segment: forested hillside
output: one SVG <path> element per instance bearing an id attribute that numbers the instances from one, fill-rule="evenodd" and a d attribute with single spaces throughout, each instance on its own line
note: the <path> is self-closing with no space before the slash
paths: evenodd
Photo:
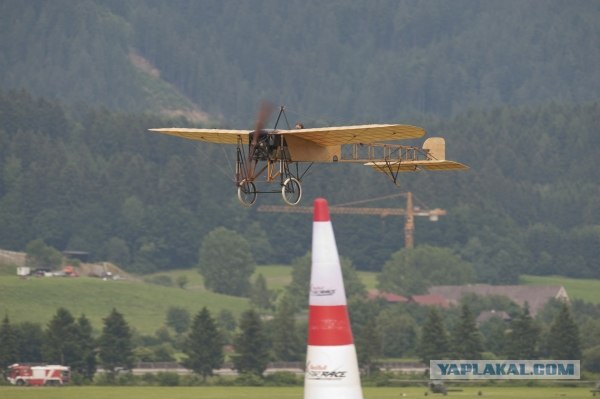
<path id="1" fill-rule="evenodd" d="M 418 113 L 450 116 L 467 108 L 500 105 L 542 104 L 552 100 L 560 103 L 596 100 L 600 91 L 600 46 L 600 3 L 591 0 L 561 1 L 521 1 L 483 2 L 475 0 L 440 1 L 317 1 L 295 0 L 230 1 L 212 0 L 137 1 L 129 0 L 33 1 L 4 0 L 0 5 L 0 85 L 6 89 L 25 88 L 36 95 L 59 98 L 71 103 L 103 104 L 112 109 L 141 111 L 178 110 L 198 111 L 190 100 L 215 118 L 242 128 L 251 123 L 261 98 L 288 105 L 296 117 L 326 123 L 399 121 Z"/>
<path id="2" fill-rule="evenodd" d="M 125 114 L 93 109 L 76 118 L 58 103 L 35 98 L 25 92 L 1 92 L 0 97 L 0 193 L 0 248 L 21 250 L 30 240 L 41 239 L 54 248 L 90 251 L 95 259 L 110 260 L 131 271 L 142 272 L 195 265 L 203 236 L 220 225 L 235 230 L 248 239 L 259 263 L 290 263 L 295 257 L 304 255 L 310 246 L 310 220 L 304 216 L 257 213 L 238 204 L 232 179 L 232 149 L 216 145 L 196 143 L 149 133 L 146 128 L 177 122 L 139 114 Z M 542 274 L 560 273 L 580 277 L 598 277 L 597 259 L 600 246 L 600 188 L 594 170 L 600 145 L 597 133 L 600 104 L 551 106 L 522 109 L 500 108 L 489 111 L 465 113 L 448 120 L 421 120 L 423 126 L 447 136 L 451 156 L 472 166 L 468 172 L 419 173 L 402 175 L 402 187 L 430 206 L 447 208 L 449 214 L 435 223 L 417 220 L 416 243 L 448 247 L 475 266 L 478 280 L 492 282 L 515 282 L 519 273 Z M 341 216 L 334 218 L 341 252 L 360 269 L 379 270 L 390 255 L 403 247 L 402 220 Z M 322 195 L 335 204 L 399 191 L 385 177 L 359 165 L 320 165 L 305 178 L 305 204 Z M 262 196 L 261 203 L 279 202 L 279 196 Z M 388 202 L 386 206 L 404 206 Z"/>
<path id="3" fill-rule="evenodd" d="M 220 225 L 236 231 L 248 240 L 258 263 L 288 263 L 308 251 L 311 228 L 305 217 L 261 213 L 238 206 L 232 181 L 233 150 L 148 133 L 150 127 L 214 125 L 239 128 L 252 127 L 257 107 L 263 99 L 286 104 L 291 121 L 301 120 L 308 126 L 357 123 L 407 123 L 425 127 L 429 134 L 446 137 L 448 157 L 470 165 L 468 172 L 404 174 L 400 190 L 411 190 L 420 203 L 449 210 L 436 224 L 417 219 L 416 243 L 448 248 L 474 266 L 478 282 L 515 282 L 521 273 L 600 277 L 598 262 L 600 243 L 600 191 L 597 169 L 600 87 L 600 3 L 593 1 L 417 1 L 193 1 L 67 0 L 45 1 L 0 1 L 0 248 L 23 250 L 27 243 L 39 238 L 56 248 L 89 251 L 94 259 L 110 260 L 133 272 L 195 266 L 203 237 Z M 403 219 L 338 216 L 334 217 L 340 251 L 362 270 L 378 270 L 403 244 Z M 319 195 L 336 204 L 400 192 L 384 177 L 358 165 L 320 165 L 305 177 L 304 205 Z M 374 205 L 404 207 L 398 199 Z M 278 197 L 262 196 L 260 203 L 278 202 Z"/>

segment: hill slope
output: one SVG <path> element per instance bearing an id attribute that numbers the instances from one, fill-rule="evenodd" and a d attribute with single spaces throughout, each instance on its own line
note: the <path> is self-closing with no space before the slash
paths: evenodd
<path id="1" fill-rule="evenodd" d="M 24 88 L 49 98 L 57 98 L 71 104 L 101 106 L 110 108 L 152 112 L 168 115 L 183 115 L 197 122 L 207 122 L 207 116 L 188 98 L 170 83 L 160 78 L 158 71 L 145 59 L 131 48 L 132 26 L 124 17 L 110 9 L 107 2 L 80 1 L 36 2 L 8 1 L 0 4 L 0 88 Z"/>
<path id="2" fill-rule="evenodd" d="M 114 1 L 101 0 L 34 2 L 7 0 L 0 7 L 0 88 L 26 88 L 36 94 L 76 103 L 102 104 L 112 109 L 147 110 L 194 108 L 190 100 L 212 114 L 240 126 L 251 125 L 258 101 L 264 98 L 288 105 L 301 116 L 335 123 L 389 121 L 414 113 L 449 115 L 476 106 L 539 104 L 547 101 L 578 102 L 598 99 L 600 84 L 600 50 L 598 46 L 600 7 L 597 1 L 517 1 L 487 2 L 461 0 L 446 4 L 435 1 L 305 1 L 209 1 L 181 0 L 164 2 Z M 156 73 L 141 72 L 130 59 L 132 53 L 144 57 Z"/>
<path id="3" fill-rule="evenodd" d="M 300 118 L 308 127 L 331 123 L 401 122 L 419 125 L 448 139 L 448 157 L 470 165 L 469 172 L 403 175 L 401 190 L 410 190 L 427 205 L 447 209 L 449 214 L 434 225 L 417 222 L 416 242 L 452 248 L 476 267 L 478 280 L 486 282 L 515 282 L 520 273 L 597 277 L 600 242 L 600 190 L 597 173 L 600 61 L 600 3 L 596 1 L 492 2 L 461 0 L 446 5 L 435 1 L 300 1 L 117 1 L 97 0 L 37 2 L 2 1 L 0 7 L 0 247 L 21 251 L 30 240 L 40 239 L 59 249 L 87 250 L 97 259 L 108 259 L 130 271 L 147 273 L 162 269 L 194 266 L 202 237 L 218 226 L 226 226 L 248 238 L 258 263 L 289 263 L 309 249 L 310 220 L 290 215 L 267 215 L 238 207 L 232 182 L 234 150 L 150 135 L 147 128 L 190 124 L 186 120 L 156 117 L 159 111 L 175 117 L 189 105 L 195 117 L 204 117 L 189 100 L 236 128 L 252 126 L 258 101 L 264 98 L 288 104 L 291 123 Z M 402 222 L 363 217 L 336 217 L 340 251 L 363 270 L 378 270 L 402 244 Z M 359 165 L 318 165 L 305 176 L 304 204 L 321 195 L 336 204 L 397 193 L 397 188 Z M 280 203 L 277 196 L 260 196 L 259 201 Z M 25 87 L 35 94 L 8 90 Z M 144 110 L 147 114 L 129 114 L 126 110 Z"/>
<path id="4" fill-rule="evenodd" d="M 93 278 L 43 278 L 21 279 L 13 275 L 0 275 L 0 314 L 6 314 L 14 324 L 25 321 L 36 322 L 46 325 L 59 307 L 66 307 L 75 317 L 83 313 L 88 317 L 97 332 L 102 328 L 102 319 L 108 315 L 112 308 L 116 308 L 123 314 L 130 325 L 142 334 L 153 334 L 165 321 L 166 313 L 169 307 L 174 306 L 185 308 L 193 315 L 205 306 L 215 315 L 222 309 L 230 310 L 236 317 L 249 306 L 247 299 L 215 294 L 202 289 L 201 277 L 194 271 L 179 270 L 162 274 L 174 278 L 180 275 L 189 276 L 189 286 L 185 289 L 148 284 L 140 281 L 105 281 Z M 570 298 L 600 304 L 600 299 L 597 294 L 600 284 L 600 279 L 574 279 L 561 276 L 540 277 L 532 276 L 522 276 L 521 283 L 535 285 L 562 285 L 566 288 Z M 279 266 L 267 266 L 258 268 L 255 274 L 263 273 L 270 289 L 280 290 L 291 281 L 291 268 Z M 359 276 L 369 289 L 374 289 L 376 273 L 360 272 Z"/>
<path id="5" fill-rule="evenodd" d="M 154 116 L 91 110 L 76 119 L 62 105 L 19 92 L 0 92 L 0 204 L 0 247 L 20 251 L 32 240 L 41 239 L 55 248 L 90 252 L 95 260 L 106 260 L 121 266 L 128 272 L 145 273 L 197 265 L 198 251 L 204 236 L 220 225 L 236 231 L 247 239 L 258 264 L 289 263 L 310 249 L 311 218 L 307 215 L 269 214 L 239 206 L 232 181 L 234 149 L 151 134 L 146 129 L 174 123 Z M 561 274 L 576 277 L 598 277 L 597 259 L 600 246 L 600 186 L 595 172 L 600 144 L 597 133 L 599 103 L 581 105 L 550 105 L 523 109 L 503 108 L 465 113 L 449 120 L 426 118 L 414 121 L 447 138 L 449 157 L 466 163 L 472 168 L 466 172 L 408 173 L 401 177 L 401 190 L 408 190 L 431 208 L 442 207 L 449 212 L 438 223 L 416 220 L 415 243 L 450 247 L 475 266 L 478 282 L 515 283 L 519 274 Z M 335 215 L 336 237 L 341 254 L 352 259 L 357 270 L 378 270 L 403 244 L 402 219 L 389 220 L 364 216 Z M 303 202 L 308 206 L 314 197 L 326 197 L 332 205 L 399 192 L 397 186 L 361 165 L 324 164 L 313 167 L 304 178 Z M 281 203 L 280 195 L 259 195 L 259 203 Z M 386 207 L 405 207 L 397 199 L 375 205 Z"/>
<path id="6" fill-rule="evenodd" d="M 106 317 L 113 308 L 117 308 L 124 316 L 128 323 L 143 334 L 153 334 L 165 321 L 166 313 L 169 307 L 174 306 L 185 308 L 194 316 L 204 305 L 216 315 L 221 309 L 228 309 L 237 317 L 248 306 L 247 299 L 231 297 L 208 292 L 203 289 L 184 289 L 147 284 L 136 281 L 105 281 L 101 279 L 81 277 L 77 278 L 38 278 L 22 279 L 15 276 L 0 276 L 0 314 L 6 314 L 12 322 L 32 321 L 46 325 L 60 306 L 66 308 L 76 317 L 83 313 L 89 318 L 93 326 L 98 332 L 102 327 L 102 319 Z"/>

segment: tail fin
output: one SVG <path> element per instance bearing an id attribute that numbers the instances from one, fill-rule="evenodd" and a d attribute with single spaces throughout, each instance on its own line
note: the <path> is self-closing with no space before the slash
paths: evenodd
<path id="1" fill-rule="evenodd" d="M 433 137 L 426 139 L 423 145 L 423 150 L 429 150 L 429 158 L 436 160 L 445 160 L 445 139 L 441 137 Z"/>

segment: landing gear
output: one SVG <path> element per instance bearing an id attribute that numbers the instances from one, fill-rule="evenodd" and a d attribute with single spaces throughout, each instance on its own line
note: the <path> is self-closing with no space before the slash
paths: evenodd
<path id="1" fill-rule="evenodd" d="M 295 178 L 292 177 L 287 179 L 283 182 L 281 191 L 283 199 L 285 203 L 292 206 L 296 205 L 300 202 L 302 195 L 302 190 L 300 182 Z"/>
<path id="2" fill-rule="evenodd" d="M 250 207 L 256 202 L 257 193 L 276 193 L 280 192 L 285 203 L 292 206 L 296 205 L 300 202 L 302 195 L 301 179 L 310 168 L 312 163 L 301 173 L 297 162 L 293 162 L 284 136 L 278 133 L 277 128 L 280 118 L 284 116 L 289 130 L 290 128 L 282 106 L 274 130 L 258 129 L 249 133 L 248 137 L 238 136 L 237 143 L 237 158 L 235 172 L 235 181 L 237 185 L 237 193 L 239 201 L 245 206 Z M 261 183 L 273 183 L 278 181 L 281 189 L 264 189 Z M 256 188 L 257 184 L 261 187 L 260 191 Z"/>
<path id="3" fill-rule="evenodd" d="M 281 188 L 281 194 L 285 203 L 291 206 L 297 205 L 300 201 L 302 197 L 302 189 L 300 181 L 294 177 L 290 177 L 283 182 Z M 248 207 L 252 206 L 256 201 L 258 192 L 254 182 L 243 179 L 238 186 L 237 195 L 240 202 L 244 205 Z"/>
<path id="4" fill-rule="evenodd" d="M 238 187 L 238 191 L 237 193 L 239 201 L 244 205 L 249 207 L 253 205 L 256 201 L 257 196 L 257 192 L 256 187 L 254 183 L 245 179 L 243 179 L 240 183 Z"/>

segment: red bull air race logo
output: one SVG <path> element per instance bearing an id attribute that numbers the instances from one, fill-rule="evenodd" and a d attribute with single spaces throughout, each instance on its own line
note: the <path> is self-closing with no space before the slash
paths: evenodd
<path id="1" fill-rule="evenodd" d="M 329 288 L 321 286 L 313 285 L 311 284 L 310 292 L 312 296 L 331 296 L 335 294 L 336 290 L 337 289 L 331 288 Z"/>
<path id="2" fill-rule="evenodd" d="M 309 362 L 307 362 L 306 367 L 306 379 L 315 380 L 322 380 L 337 381 L 345 379 L 347 375 L 347 371 L 338 369 L 330 370 L 326 364 L 312 364 Z"/>

